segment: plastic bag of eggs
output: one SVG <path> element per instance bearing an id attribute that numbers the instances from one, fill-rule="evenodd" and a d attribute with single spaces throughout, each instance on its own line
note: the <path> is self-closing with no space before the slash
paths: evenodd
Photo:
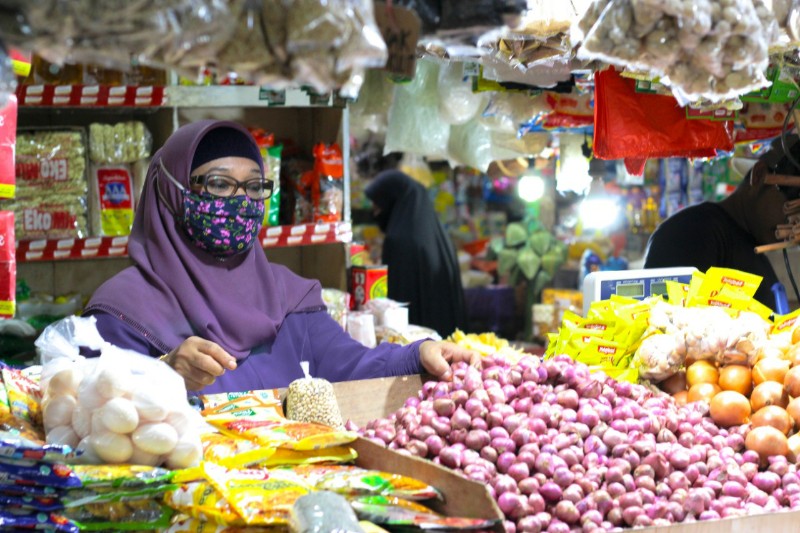
<path id="1" fill-rule="evenodd" d="M 43 367 L 42 385 L 44 393 L 42 406 L 47 443 L 67 444 L 81 453 L 79 461 L 92 464 L 137 464 L 154 466 L 163 465 L 176 469 L 197 465 L 203 456 L 199 433 L 203 423 L 201 416 L 189 406 L 183 381 L 165 364 L 138 354 L 110 357 L 105 354 L 101 357 L 82 360 L 56 359 Z M 128 364 L 133 356 L 143 360 Z"/>

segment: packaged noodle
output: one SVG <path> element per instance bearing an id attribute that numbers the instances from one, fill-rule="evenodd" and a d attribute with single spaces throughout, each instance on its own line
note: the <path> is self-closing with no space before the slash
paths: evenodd
<path id="1" fill-rule="evenodd" d="M 28 495 L 13 495 L 0 493 L 0 508 L 11 509 L 9 508 L 31 510 L 49 512 L 61 510 L 64 506 L 62 502 L 57 498 L 52 497 Z"/>
<path id="2" fill-rule="evenodd" d="M 270 456 L 260 464 L 265 467 L 326 463 L 337 463 L 342 464 L 354 461 L 358 455 L 354 449 L 348 446 L 334 446 L 316 450 L 304 451 L 300 451 L 278 448 L 273 455 Z"/>
<path id="3" fill-rule="evenodd" d="M 179 486 L 175 484 L 155 484 L 132 489 L 122 488 L 73 489 L 65 492 L 60 498 L 60 502 L 64 508 L 78 507 L 89 504 L 110 503 L 124 502 L 148 499 L 158 499 L 167 491 L 176 489 Z"/>
<path id="4" fill-rule="evenodd" d="M 210 414 L 217 407 L 230 402 L 239 401 L 249 398 L 253 398 L 266 406 L 274 406 L 279 412 L 280 416 L 283 416 L 281 405 L 280 395 L 275 388 L 270 390 L 257 390 L 241 392 L 233 392 L 209 394 L 200 396 L 203 406 L 204 414 Z"/>
<path id="5" fill-rule="evenodd" d="M 160 529 L 168 526 L 175 511 L 154 498 L 120 502 L 108 502 L 87 504 L 62 510 L 64 516 L 78 525 L 82 531 L 91 531 Z"/>
<path id="6" fill-rule="evenodd" d="M 290 511 L 298 498 L 310 492 L 311 488 L 292 472 L 285 470 L 274 470 L 270 471 L 247 469 L 242 470 L 226 469 L 210 463 L 204 463 L 205 472 L 212 485 L 225 498 L 248 525 L 288 524 Z"/>
<path id="7" fill-rule="evenodd" d="M 47 462 L 67 462 L 75 458 L 75 454 L 71 447 L 63 445 L 46 444 L 26 438 L 18 432 L 0 429 L 0 457 L 11 459 L 26 459 Z"/>
<path id="8" fill-rule="evenodd" d="M 0 459 L 0 478 L 6 483 L 10 482 L 22 484 L 32 484 L 42 486 L 50 486 L 58 488 L 72 488 L 81 486 L 81 480 L 71 468 L 65 465 L 57 463 L 55 464 L 24 460 Z"/>
<path id="9" fill-rule="evenodd" d="M 44 530 L 68 533 L 79 533 L 80 530 L 78 525 L 61 515 L 56 513 L 45 513 L 34 511 L 19 509 L 8 509 L 0 508 L 0 525 L 5 530 L 15 531 L 40 529 Z"/>
<path id="10" fill-rule="evenodd" d="M 354 441 L 358 436 L 354 433 L 334 429 L 321 424 L 313 423 L 294 422 L 284 419 L 266 418 L 258 415 L 264 410 L 256 409 L 251 409 L 253 417 L 240 417 L 240 413 L 226 413 L 207 417 L 207 421 L 222 432 L 227 434 L 252 440 L 262 446 L 279 447 L 303 451 L 347 444 Z"/>
<path id="11" fill-rule="evenodd" d="M 135 488 L 149 485 L 169 483 L 175 474 L 171 471 L 163 468 L 140 465 L 73 465 L 72 469 L 80 481 L 83 487 L 92 488 L 106 487 L 123 488 Z"/>
<path id="12" fill-rule="evenodd" d="M 317 491 L 301 497 L 296 501 L 291 511 L 290 521 L 292 530 L 296 533 L 364 533 L 351 506 L 345 498 L 338 494 L 326 491 Z"/>
<path id="13" fill-rule="evenodd" d="M 277 449 L 272 447 L 259 446 L 256 442 L 243 438 L 217 432 L 209 432 L 200 436 L 203 448 L 203 460 L 215 463 L 232 468 L 240 468 L 262 463 L 276 453 Z"/>
<path id="14" fill-rule="evenodd" d="M 421 500 L 437 498 L 441 498 L 439 491 L 433 487 L 421 481 L 406 476 L 374 470 L 369 470 L 354 466 L 346 465 L 301 465 L 293 468 L 293 472 L 317 490 L 327 490 L 348 496 L 375 495 L 396 496 L 411 500 Z"/>
<path id="15" fill-rule="evenodd" d="M 205 481 L 198 481 L 184 484 L 167 492 L 164 496 L 164 502 L 171 507 L 192 518 L 205 522 L 222 525 L 244 525 L 244 521 L 227 500 L 209 483 Z"/>
<path id="16" fill-rule="evenodd" d="M 172 519 L 172 522 L 167 529 L 163 530 L 166 533 L 262 533 L 266 530 L 261 527 L 231 526 L 225 525 L 221 525 L 211 522 L 201 520 L 185 515 L 178 515 Z"/>
<path id="17" fill-rule="evenodd" d="M 36 426 L 42 426 L 42 416 L 40 404 L 42 398 L 40 386 L 24 374 L 21 370 L 8 367 L 2 367 L 2 378 L 4 382 L 11 414 Z"/>

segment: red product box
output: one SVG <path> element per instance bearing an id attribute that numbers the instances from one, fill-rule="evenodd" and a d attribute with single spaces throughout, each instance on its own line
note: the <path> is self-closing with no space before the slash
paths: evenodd
<path id="1" fill-rule="evenodd" d="M 361 309 L 367 301 L 377 298 L 386 298 L 388 293 L 388 267 L 383 265 L 376 266 L 353 266 L 351 271 L 353 302 L 356 308 Z"/>
<path id="2" fill-rule="evenodd" d="M 0 211 L 0 318 L 10 318 L 14 316 L 15 312 L 16 270 L 15 247 L 14 214 L 12 211 Z"/>
<path id="3" fill-rule="evenodd" d="M 15 95 L 10 95 L 3 106 L 0 109 L 0 198 L 14 198 L 16 186 L 15 159 L 16 132 L 17 126 L 17 100 Z"/>

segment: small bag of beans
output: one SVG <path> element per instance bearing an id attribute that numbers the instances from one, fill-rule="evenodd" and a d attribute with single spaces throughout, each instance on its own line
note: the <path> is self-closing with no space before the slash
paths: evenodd
<path id="1" fill-rule="evenodd" d="M 336 398 L 331 383 L 324 379 L 318 378 L 312 378 L 309 374 L 308 362 L 301 362 L 304 374 L 304 378 L 293 381 L 288 388 L 286 400 L 286 414 L 289 419 L 302 422 L 314 422 L 326 425 L 336 429 L 342 429 L 344 426 Z"/>

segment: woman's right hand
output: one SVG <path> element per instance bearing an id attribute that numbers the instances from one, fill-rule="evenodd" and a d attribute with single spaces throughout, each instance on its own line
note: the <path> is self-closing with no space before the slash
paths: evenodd
<path id="1" fill-rule="evenodd" d="M 217 377 L 223 375 L 226 370 L 235 370 L 237 366 L 235 358 L 230 355 L 219 345 L 211 341 L 194 336 L 186 339 L 175 349 L 161 359 L 171 367 L 184 378 L 187 390 L 198 391 L 214 383 Z"/>

